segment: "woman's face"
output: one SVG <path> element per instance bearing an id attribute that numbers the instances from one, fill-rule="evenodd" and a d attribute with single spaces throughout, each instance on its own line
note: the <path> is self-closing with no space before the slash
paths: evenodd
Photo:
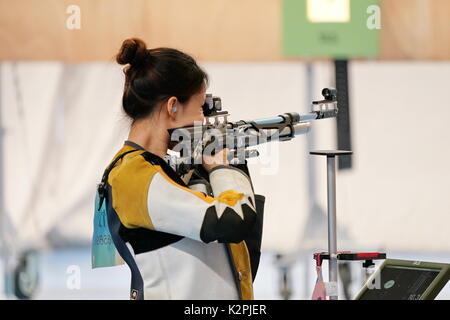
<path id="1" fill-rule="evenodd" d="M 174 106 L 176 106 L 176 111 L 174 114 L 175 119 L 174 128 L 190 126 L 194 125 L 194 121 L 199 121 L 203 122 L 204 118 L 203 111 L 202 107 L 205 102 L 206 94 L 206 87 L 207 86 L 203 85 L 200 91 L 192 96 L 188 101 L 183 104 L 177 101 Z"/>

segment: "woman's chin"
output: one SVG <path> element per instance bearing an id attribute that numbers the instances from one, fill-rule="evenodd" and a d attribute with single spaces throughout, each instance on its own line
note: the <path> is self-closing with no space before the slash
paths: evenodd
<path id="1" fill-rule="evenodd" d="M 201 112 L 197 119 L 194 121 L 199 121 L 203 122 L 205 118 L 204 114 L 202 113 L 204 112 Z"/>

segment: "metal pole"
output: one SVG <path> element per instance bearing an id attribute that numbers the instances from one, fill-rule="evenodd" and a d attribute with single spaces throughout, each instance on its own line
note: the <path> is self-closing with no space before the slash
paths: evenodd
<path id="1" fill-rule="evenodd" d="M 317 203 L 316 188 L 315 182 L 316 176 L 315 162 L 308 156 L 306 171 L 308 175 L 308 196 L 310 200 L 308 214 L 311 219 L 313 214 L 315 214 L 313 209 Z M 306 75 L 305 79 L 306 87 L 306 97 L 307 99 L 305 105 L 307 105 L 308 109 L 303 111 L 309 112 L 311 111 L 310 103 L 314 100 L 315 76 L 314 67 L 312 62 L 306 62 Z M 310 271 L 309 267 L 311 260 L 311 254 L 308 248 L 304 248 L 305 252 L 305 257 L 304 280 L 304 297 L 306 300 L 310 293 L 309 291 L 310 289 L 309 281 L 310 277 Z M 307 144 L 308 150 L 312 150 L 315 144 L 315 135 L 313 130 L 307 136 Z"/>
<path id="2" fill-rule="evenodd" d="M 337 300 L 338 298 L 337 288 L 338 278 L 337 251 L 337 239 L 336 212 L 336 165 L 335 156 L 330 156 L 330 154 L 327 158 L 327 193 L 328 215 L 328 252 L 330 256 L 329 263 L 329 279 L 330 285 L 334 294 L 329 296 L 331 300 Z"/>

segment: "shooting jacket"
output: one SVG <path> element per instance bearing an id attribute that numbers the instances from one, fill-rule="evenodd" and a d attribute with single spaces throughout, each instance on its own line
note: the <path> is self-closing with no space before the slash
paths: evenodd
<path id="1" fill-rule="evenodd" d="M 247 165 L 221 166 L 214 168 L 209 174 L 200 166 L 188 175 L 179 176 L 165 160 L 130 141 L 125 141 L 124 145 L 112 159 L 117 160 L 107 178 L 106 191 L 106 201 L 108 224 L 115 247 L 130 269 L 131 273 L 130 299 L 253 299 L 253 284 L 259 263 L 262 231 L 264 196 L 255 195 L 248 170 Z"/>

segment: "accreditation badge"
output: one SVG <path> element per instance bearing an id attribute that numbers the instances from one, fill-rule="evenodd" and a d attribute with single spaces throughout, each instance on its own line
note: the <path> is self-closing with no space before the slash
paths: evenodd
<path id="1" fill-rule="evenodd" d="M 94 212 L 94 223 L 91 254 L 92 258 L 92 268 L 110 267 L 124 264 L 123 260 L 119 254 L 113 242 L 108 225 L 106 204 L 106 200 L 102 201 L 100 206 L 100 196 L 97 187 Z"/>

